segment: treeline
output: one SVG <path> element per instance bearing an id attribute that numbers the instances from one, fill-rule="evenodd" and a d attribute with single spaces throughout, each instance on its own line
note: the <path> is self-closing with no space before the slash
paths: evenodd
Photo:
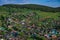
<path id="1" fill-rule="evenodd" d="M 7 4 L 2 6 L 6 7 L 10 8 L 8 7 L 15 8 L 25 8 L 35 10 L 39 10 L 47 12 L 60 12 L 60 7 L 55 8 L 46 6 L 33 4 L 26 4 L 22 5 L 14 4 Z"/>

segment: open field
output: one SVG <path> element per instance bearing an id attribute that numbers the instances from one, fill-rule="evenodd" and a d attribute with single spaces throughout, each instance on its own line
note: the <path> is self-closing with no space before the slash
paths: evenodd
<path id="1" fill-rule="evenodd" d="M 11 6 L 7 7 L 6 6 L 0 6 L 0 35 L 1 35 L 0 39 L 3 38 L 7 40 L 8 39 L 9 40 L 9 38 L 13 38 L 11 40 L 14 39 L 15 40 L 16 37 L 16 40 L 45 40 L 46 39 L 46 40 L 53 39 L 54 40 L 56 39 L 57 40 L 60 37 L 60 12 L 59 11 L 57 12 L 57 11 L 51 11 L 51 9 L 49 11 L 41 11 L 41 10 L 31 9 L 31 8 L 29 9 L 29 8 L 18 8 L 18 7 L 11 7 Z M 47 10 L 47 9 L 44 9 L 44 10 Z M 9 38 L 7 36 L 9 36 Z M 6 35 L 7 35 L 7 36 Z M 54 37 L 54 38 L 53 38 Z"/>

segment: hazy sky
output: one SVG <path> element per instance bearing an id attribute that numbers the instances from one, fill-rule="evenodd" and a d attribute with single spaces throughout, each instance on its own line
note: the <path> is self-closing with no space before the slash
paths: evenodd
<path id="1" fill-rule="evenodd" d="M 7 4 L 36 4 L 49 6 L 54 7 L 60 7 L 60 0 L 0 0 L 0 5 Z"/>

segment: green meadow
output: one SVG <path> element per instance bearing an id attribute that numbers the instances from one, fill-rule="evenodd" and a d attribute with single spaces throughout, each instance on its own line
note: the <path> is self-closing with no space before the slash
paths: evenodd
<path id="1" fill-rule="evenodd" d="M 25 40 L 33 40 L 36 39 L 36 40 L 47 40 L 48 38 L 46 38 L 44 37 L 45 34 L 52 34 L 52 33 L 48 33 L 48 30 L 49 30 L 49 32 L 51 32 L 52 29 L 56 29 L 56 30 L 59 30 L 60 29 L 60 11 L 59 11 L 60 9 L 59 8 L 51 8 L 51 7 L 46 7 L 46 6 L 39 6 L 39 5 L 3 5 L 3 6 L 0 6 L 0 31 L 3 31 L 1 32 L 2 35 L 5 35 L 6 34 L 6 32 L 10 32 L 14 30 L 18 32 L 20 38 L 21 37 L 22 40 L 26 39 Z M 58 37 L 59 35 L 58 33 L 57 34 L 55 34 Z M 11 34 L 9 36 L 11 36 L 13 38 L 13 35 L 11 36 Z M 42 32 L 38 30 L 42 30 Z M 40 32 L 42 33 L 40 34 Z M 43 35 L 42 37 L 41 35 Z M 48 29 L 51 29 L 51 30 Z M 2 29 L 4 29 L 2 30 Z M 23 39 L 23 38 L 25 38 Z M 44 32 L 45 31 L 45 32 Z M 43 32 L 43 33 L 42 32 Z M 3 37 L 4 38 L 4 37 Z"/>

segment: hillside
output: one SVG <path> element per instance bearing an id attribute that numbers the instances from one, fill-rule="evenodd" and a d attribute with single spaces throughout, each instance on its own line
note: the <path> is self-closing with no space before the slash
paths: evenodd
<path id="1" fill-rule="evenodd" d="M 27 16 L 30 15 L 28 16 L 35 14 L 35 16 L 32 16 L 34 20 L 38 21 L 38 20 L 39 18 L 41 22 L 41 19 L 45 20 L 47 18 L 51 18 L 55 20 L 58 20 L 60 15 L 60 11 L 59 8 L 53 8 L 45 6 L 37 5 L 33 4 L 35 5 L 31 4 L 19 5 L 14 4 L 16 5 L 11 4 L 7 4 L 7 5 L 0 6 L 0 16 L 3 16 L 4 18 L 7 17 L 12 17 L 16 18 L 20 20 L 26 19 Z M 55 9 L 55 10 L 54 11 L 54 9 Z M 57 10 L 57 11 L 56 12 L 56 10 Z M 39 23 L 40 22 L 38 22 L 38 23 Z M 38 24 L 37 23 L 37 25 L 38 25 Z"/>
<path id="2" fill-rule="evenodd" d="M 30 9 L 43 11 L 48 12 L 60 12 L 60 7 L 56 8 L 46 6 L 34 4 L 25 4 L 21 5 L 13 4 L 5 4 L 7 5 L 3 5 L 3 6 L 15 8 L 26 8 Z"/>
<path id="3" fill-rule="evenodd" d="M 22 13 L 24 15 L 26 15 L 32 12 L 35 12 L 40 16 L 44 18 L 48 16 L 54 18 L 54 19 L 58 18 L 58 17 L 60 14 L 60 7 L 56 8 L 54 8 L 46 6 L 39 5 L 33 4 L 26 4 L 22 5 L 14 4 L 5 4 L 7 5 L 0 6 L 0 13 L 4 15 L 4 13 L 7 13 L 5 15 L 8 14 L 6 15 L 15 13 L 19 14 L 17 13 L 21 14 Z"/>
<path id="4" fill-rule="evenodd" d="M 55 40 L 57 37 L 57 40 L 59 36 L 60 38 L 60 32 L 59 34 L 60 30 L 60 8 L 58 7 L 59 8 L 55 8 L 44 6 L 31 4 L 19 5 L 10 4 L 6 5 L 0 6 L 0 35 L 2 35 L 2 38 L 5 40 L 10 40 L 11 39 L 16 40 L 14 39 L 19 40 L 46 40 L 50 39 L 51 38 L 53 40 L 54 39 Z M 53 38 L 55 35 L 55 39 Z M 53 34 L 53 32 L 54 32 L 54 33 Z M 7 36 L 6 37 L 6 35 L 7 35 Z M 45 36 L 46 35 L 48 36 Z M 54 35 L 54 36 L 53 37 L 53 35 Z M 49 38 L 48 37 L 49 35 Z"/>

